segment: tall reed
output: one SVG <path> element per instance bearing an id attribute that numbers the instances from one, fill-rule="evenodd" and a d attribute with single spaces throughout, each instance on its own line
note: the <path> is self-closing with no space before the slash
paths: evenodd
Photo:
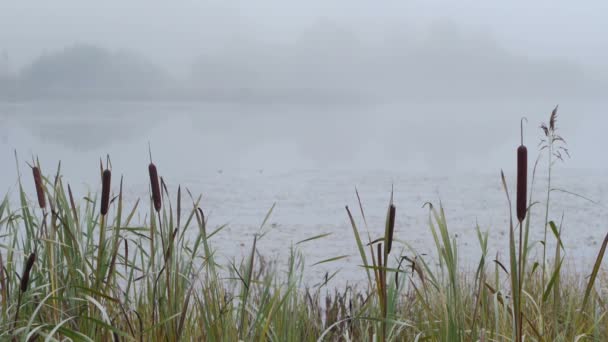
<path id="1" fill-rule="evenodd" d="M 111 184 L 111 171 L 107 168 L 102 171 L 102 185 L 101 198 L 100 211 L 99 234 L 99 245 L 97 259 L 96 286 L 101 286 L 103 279 L 104 279 L 107 266 L 105 262 L 106 242 L 106 224 L 110 198 Z"/>
<path id="2" fill-rule="evenodd" d="M 519 309 L 516 312 L 516 341 L 522 341 L 523 337 L 522 303 L 524 270 L 525 265 L 524 254 L 524 250 L 528 247 L 523 245 L 523 232 L 524 228 L 523 223 L 525 219 L 527 210 L 527 192 L 528 158 L 527 149 L 524 144 L 523 133 L 523 117 L 520 123 L 521 127 L 521 144 L 517 150 L 517 179 L 516 208 L 519 225 L 519 241 L 518 258 L 519 262 L 518 269 L 518 284 L 517 288 L 518 294 L 515 298 L 519 302 L 514 306 Z"/>
<path id="3" fill-rule="evenodd" d="M 518 147 L 517 202 L 509 222 L 508 264 L 504 262 L 502 253 L 489 257 L 489 231 L 475 227 L 481 256 L 473 265 L 478 267 L 474 273 L 460 265 L 462 242 L 449 228 L 444 207 L 428 204 L 428 231 L 434 242 L 434 250 L 419 252 L 407 232 L 412 223 L 407 216 L 397 219 L 392 197 L 380 222 L 364 213 L 361 197 L 356 193 L 362 217 L 357 217 L 346 207 L 360 261 L 356 263 L 368 282 L 335 286 L 343 266 L 330 263 L 348 260 L 349 255 L 332 257 L 306 265 L 301 247 L 321 248 L 320 239 L 342 238 L 338 229 L 291 243 L 285 260 L 267 260 L 263 247 L 272 206 L 257 232 L 251 233 L 252 245 L 239 261 L 219 262 L 218 255 L 232 257 L 229 235 L 224 235 L 225 225 L 214 226 L 212 215 L 204 213 L 200 196 L 194 197 L 188 189 L 177 188 L 177 204 L 174 211 L 166 182 L 149 169 L 150 195 L 142 209 L 137 201 L 127 208 L 121 178 L 117 196 L 112 198 L 110 163 L 101 169 L 101 195 L 73 193 L 70 186 L 65 187 L 59 169 L 53 181 L 40 175 L 46 206 L 27 194 L 20 180 L 16 209 L 9 195 L 0 202 L 0 340 L 145 341 L 364 341 L 557 341 L 608 340 L 608 313 L 600 286 L 608 277 L 600 266 L 608 245 L 608 236 L 602 243 L 588 280 L 582 281 L 587 273 L 559 272 L 565 255 L 560 225 L 549 219 L 548 224 L 557 242 L 555 261 L 545 278 L 541 271 L 541 260 L 526 260 L 527 250 L 541 254 L 544 246 L 527 243 L 528 225 L 542 233 L 542 227 L 530 223 L 533 187 L 527 188 L 527 155 Z M 502 179 L 511 210 L 510 189 L 503 174 Z M 217 239 L 229 248 L 214 249 Z M 524 220 L 526 228 L 522 245 Z M 46 227 L 49 233 L 39 234 Z"/>
<path id="4" fill-rule="evenodd" d="M 16 308 L 15 316 L 13 322 L 13 330 L 16 326 L 19 318 L 19 314 L 21 310 L 22 296 L 27 291 L 30 281 L 30 274 L 33 266 L 36 259 L 36 254 L 32 252 L 29 256 L 25 264 L 24 269 L 21 276 L 18 297 Z"/>

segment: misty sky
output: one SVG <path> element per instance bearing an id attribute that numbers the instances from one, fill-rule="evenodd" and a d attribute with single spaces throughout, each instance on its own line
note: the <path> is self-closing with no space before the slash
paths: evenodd
<path id="1" fill-rule="evenodd" d="M 473 35 L 482 35 L 519 55 L 561 58 L 586 65 L 606 67 L 604 60 L 608 60 L 608 24 L 605 20 L 608 2 L 600 0 L 586 1 L 581 3 L 564 0 L 490 2 L 470 1 L 402 0 L 375 2 L 354 0 L 346 1 L 311 1 L 297 2 L 275 1 L 184 1 L 177 2 L 108 0 L 91 2 L 72 0 L 34 2 L 1 0 L 0 21 L 0 49 L 8 51 L 13 68 L 19 68 L 42 53 L 51 51 L 76 43 L 90 43 L 113 49 L 129 49 L 139 53 L 176 74 L 183 74 L 188 71 L 195 57 L 222 46 L 228 41 L 291 42 L 319 23 L 329 23 L 350 32 L 359 40 L 380 42 L 393 35 L 422 36 L 437 26 L 446 25 Z"/>

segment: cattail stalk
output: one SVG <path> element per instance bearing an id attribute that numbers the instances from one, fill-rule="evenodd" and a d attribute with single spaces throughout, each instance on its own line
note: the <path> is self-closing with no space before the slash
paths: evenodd
<path id="1" fill-rule="evenodd" d="M 522 306 L 521 304 L 523 281 L 525 261 L 523 257 L 523 248 L 527 248 L 527 246 L 523 246 L 523 222 L 526 216 L 527 208 L 527 162 L 528 158 L 527 153 L 527 149 L 523 142 L 523 122 L 525 118 L 522 118 L 520 125 L 521 143 L 517 150 L 517 195 L 516 210 L 520 228 L 519 233 L 519 246 L 518 257 L 519 261 L 518 274 L 518 289 L 519 294 L 517 298 L 519 302 L 517 306 L 521 312 L 516 312 L 516 340 L 521 342 L 523 335 L 523 318 L 521 310 Z"/>
<path id="2" fill-rule="evenodd" d="M 107 215 L 109 206 L 110 191 L 111 181 L 111 170 L 107 169 L 103 171 L 102 176 L 102 188 L 101 205 L 101 209 L 100 211 L 103 216 Z"/>
<path id="3" fill-rule="evenodd" d="M 388 232 L 387 248 L 386 255 L 390 254 L 392 248 L 394 229 L 395 223 L 396 207 L 392 204 L 391 203 L 389 210 Z"/>
<path id="4" fill-rule="evenodd" d="M 97 260 L 96 285 L 97 287 L 101 286 L 104 276 L 105 240 L 105 234 L 106 226 L 105 228 L 106 216 L 108 211 L 109 203 L 109 198 L 111 182 L 111 172 L 108 168 L 102 172 L 102 193 L 100 213 L 101 213 L 100 221 L 100 225 L 99 244 Z"/>
<path id="5" fill-rule="evenodd" d="M 46 207 L 46 200 L 44 191 L 44 187 L 41 174 L 39 167 L 35 166 L 32 169 L 36 190 L 37 195 L 38 203 L 41 209 L 45 209 Z"/>
<path id="6" fill-rule="evenodd" d="M 162 205 L 161 196 L 160 186 L 158 177 L 157 168 L 153 163 L 149 163 L 149 170 L 150 182 L 152 193 L 152 197 L 155 210 L 158 212 L 160 211 Z"/>
<path id="7" fill-rule="evenodd" d="M 161 200 L 160 186 L 159 182 L 157 169 L 154 163 L 150 162 L 148 169 L 149 173 L 151 190 L 152 192 L 152 197 L 154 208 L 157 213 L 159 220 L 159 225 L 161 220 L 160 215 L 160 211 L 162 203 Z M 155 269 L 155 261 L 156 255 L 155 244 L 155 228 L 154 221 L 152 218 L 150 226 L 150 245 L 151 251 L 150 255 L 151 269 L 154 273 Z M 152 324 L 155 324 L 156 318 L 156 302 L 154 302 L 152 310 Z M 156 289 L 154 289 L 155 294 Z"/>
<path id="8" fill-rule="evenodd" d="M 29 283 L 30 273 L 36 259 L 36 255 L 35 253 L 31 253 L 27 260 L 21 279 L 20 288 L 23 293 L 27 290 Z"/>
<path id="9" fill-rule="evenodd" d="M 523 143 L 523 130 L 522 133 L 522 142 L 517 151 L 517 217 L 521 225 L 524 220 L 526 216 L 527 208 L 527 191 L 528 155 L 526 146 Z"/>
<path id="10" fill-rule="evenodd" d="M 18 300 L 17 307 L 13 324 L 13 328 L 15 330 L 18 319 L 21 306 L 22 295 L 27 291 L 29 285 L 30 275 L 33 266 L 36 259 L 36 253 L 31 253 L 28 258 L 25 265 L 21 278 L 20 285 L 20 291 L 18 296 Z"/>

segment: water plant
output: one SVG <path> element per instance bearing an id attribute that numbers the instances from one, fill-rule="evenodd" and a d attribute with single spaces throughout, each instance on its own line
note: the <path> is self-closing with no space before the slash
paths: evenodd
<path id="1" fill-rule="evenodd" d="M 517 178 L 515 216 L 509 214 L 508 264 L 488 253 L 489 232 L 476 227 L 480 256 L 473 273 L 461 266 L 459 241 L 450 231 L 443 204 L 424 204 L 428 211 L 428 231 L 434 242 L 434 251 L 428 255 L 419 252 L 405 226 L 401 226 L 392 192 L 389 200 L 383 225 L 369 224 L 360 195 L 356 190 L 359 215 L 345 207 L 365 282 L 334 289 L 332 280 L 339 276 L 339 267 L 319 281 L 304 278 L 305 258 L 299 247 L 333 237 L 331 231 L 286 245 L 289 253 L 285 260 L 267 260 L 259 243 L 268 236 L 266 226 L 274 207 L 270 209 L 256 233 L 251 236 L 251 247 L 244 255 L 222 264 L 213 245 L 227 225 L 212 225 L 201 206 L 201 198 L 178 186 L 175 198 L 152 160 L 148 166 L 149 196 L 127 207 L 123 191 L 123 178 L 112 187 L 112 174 L 117 172 L 108 159 L 100 165 L 101 194 L 75 194 L 62 175 L 60 164 L 53 175 L 45 176 L 38 161 L 32 164 L 33 183 L 19 175 L 17 196 L 6 195 L 0 203 L 0 340 L 19 341 L 142 341 L 146 340 L 267 341 L 555 341 L 608 340 L 608 308 L 602 294 L 606 274 L 600 268 L 608 243 L 608 234 L 602 243 L 590 274 L 561 270 L 565 257 L 560 225 L 550 218 L 547 202 L 544 228 L 531 225 L 533 190 L 539 158 L 535 164 L 528 187 L 528 149 L 523 143 L 523 119 L 521 125 L 522 142 L 517 151 Z M 541 152 L 549 151 L 549 168 L 568 153 L 556 129 L 556 107 L 543 129 Z M 557 244 L 552 262 L 547 259 L 547 230 L 552 232 Z M 545 230 L 542 244 L 529 244 L 530 229 Z M 509 208 L 512 204 L 506 174 L 500 174 Z M 343 255 L 320 261 L 314 265 L 345 261 Z M 27 189 L 34 189 L 36 200 L 30 201 Z M 554 190 L 550 179 L 546 199 Z"/>

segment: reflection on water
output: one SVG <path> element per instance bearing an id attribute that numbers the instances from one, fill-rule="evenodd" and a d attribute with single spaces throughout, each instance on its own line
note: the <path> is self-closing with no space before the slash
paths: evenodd
<path id="1" fill-rule="evenodd" d="M 148 109 L 145 104 L 134 105 L 130 104 L 96 103 L 81 104 L 67 103 L 34 103 L 32 104 L 10 104 L 0 105 L 4 122 L 4 135 L 8 138 L 8 131 L 19 128 L 29 132 L 33 139 L 39 140 L 44 143 L 51 143 L 61 145 L 65 148 L 83 151 L 91 150 L 106 145 L 110 142 L 120 141 L 127 144 L 132 138 L 145 134 L 145 130 L 150 128 L 151 124 L 159 114 L 152 108 Z M 140 120 L 143 116 L 151 118 L 149 120 Z"/>
<path id="2" fill-rule="evenodd" d="M 526 130 L 526 140 L 531 149 L 539 139 L 538 123 L 546 119 L 553 103 L 503 103 L 478 101 L 454 103 L 388 103 L 360 105 L 325 105 L 291 106 L 279 104 L 198 103 L 48 102 L 0 104 L 0 160 L 12 160 L 15 149 L 22 158 L 28 159 L 37 154 L 47 165 L 54 165 L 61 159 L 66 171 L 85 174 L 99 157 L 110 154 L 114 164 L 128 176 L 137 177 L 142 164 L 147 161 L 149 142 L 155 159 L 166 165 L 165 175 L 173 179 L 183 179 L 204 171 L 247 169 L 253 170 L 354 169 L 404 170 L 442 175 L 457 171 L 494 172 L 501 168 L 510 168 L 513 147 L 519 144 L 518 124 L 520 115 L 526 114 L 530 123 Z M 607 124 L 601 104 L 573 103 L 561 103 L 559 123 L 562 134 L 569 142 L 574 157 L 571 164 L 579 168 L 604 168 L 608 166 L 608 155 L 595 153 L 598 149 L 592 136 L 601 134 L 601 128 Z M 15 175 L 15 171 L 4 168 L 0 175 Z M 0 183 L 5 189 L 8 184 L 5 177 Z"/>

